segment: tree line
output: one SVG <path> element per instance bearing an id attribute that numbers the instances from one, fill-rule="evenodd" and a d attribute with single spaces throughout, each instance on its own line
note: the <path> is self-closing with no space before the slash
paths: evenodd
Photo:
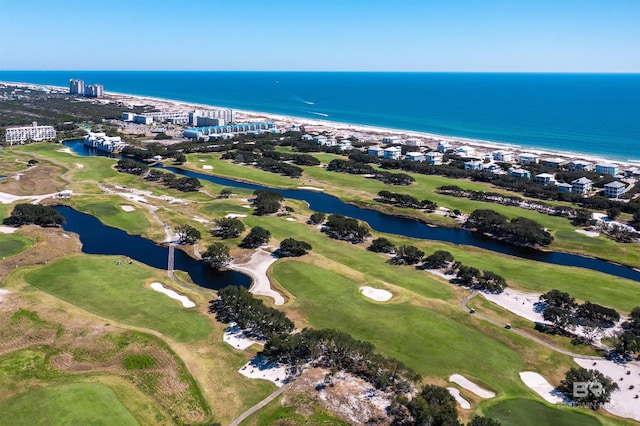
<path id="1" fill-rule="evenodd" d="M 9 216 L 3 220 L 3 224 L 11 226 L 32 225 L 36 225 L 46 227 L 53 227 L 65 223 L 65 218 L 58 211 L 51 207 L 37 204 L 32 204 L 22 203 L 16 205 Z"/>
<path id="2" fill-rule="evenodd" d="M 538 223 L 530 219 L 522 217 L 517 217 L 508 221 L 507 217 L 497 212 L 487 209 L 479 209 L 471 212 L 464 226 L 470 229 L 474 229 L 478 232 L 485 233 L 495 238 L 503 240 L 514 245 L 531 247 L 540 246 L 547 246 L 553 241 L 553 237 Z"/>
<path id="3" fill-rule="evenodd" d="M 146 181 L 157 182 L 167 187 L 176 189 L 185 192 L 196 192 L 203 186 L 197 178 L 187 177 L 178 177 L 174 174 L 156 169 L 150 169 L 149 166 L 128 158 L 122 158 L 116 163 L 116 168 L 119 172 L 142 176 Z"/>

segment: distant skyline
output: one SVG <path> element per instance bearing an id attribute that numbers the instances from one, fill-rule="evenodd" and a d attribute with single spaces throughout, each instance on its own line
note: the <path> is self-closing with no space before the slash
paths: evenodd
<path id="1" fill-rule="evenodd" d="M 0 0 L 2 24 L 0 28 L 0 70 L 118 70 L 359 71 L 506 72 L 590 72 L 640 73 L 640 0 L 568 0 L 564 1 L 532 0 L 317 0 L 271 0 L 267 1 L 229 0 L 156 1 Z"/>

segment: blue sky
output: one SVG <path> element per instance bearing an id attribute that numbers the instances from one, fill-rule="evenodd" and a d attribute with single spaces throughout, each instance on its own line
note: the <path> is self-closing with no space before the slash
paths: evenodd
<path id="1" fill-rule="evenodd" d="M 536 72 L 640 72 L 640 0 L 323 0 L 193 0 L 187 1 L 149 0 L 0 0 L 0 70 L 301 70 Z"/>

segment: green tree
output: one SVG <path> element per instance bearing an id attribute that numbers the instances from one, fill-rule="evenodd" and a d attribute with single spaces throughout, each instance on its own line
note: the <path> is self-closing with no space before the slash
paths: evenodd
<path id="1" fill-rule="evenodd" d="M 632 332 L 628 331 L 623 331 L 614 338 L 614 347 L 617 353 L 624 356 L 631 355 L 632 357 L 634 353 L 640 351 L 640 342 Z"/>
<path id="2" fill-rule="evenodd" d="M 577 325 L 577 319 L 571 310 L 556 306 L 548 306 L 543 312 L 543 319 L 548 322 L 550 322 L 560 333 L 572 332 Z"/>
<path id="3" fill-rule="evenodd" d="M 585 404 L 596 411 L 603 404 L 609 402 L 613 392 L 619 389 L 618 385 L 609 378 L 597 370 L 588 370 L 584 368 L 571 368 L 566 374 L 564 379 L 557 388 L 560 392 L 577 403 L 581 404 Z"/>
<path id="4" fill-rule="evenodd" d="M 184 164 L 187 160 L 187 158 L 185 154 L 183 153 L 175 153 L 173 157 L 175 161 L 175 163 L 179 165 Z"/>
<path id="5" fill-rule="evenodd" d="M 573 310 L 577 305 L 574 298 L 569 295 L 569 293 L 565 292 L 555 289 L 543 294 L 539 297 L 539 300 L 547 305 L 564 309 L 569 310 Z"/>
<path id="6" fill-rule="evenodd" d="M 443 267 L 455 260 L 453 256 L 450 252 L 442 250 L 438 250 L 424 259 L 424 267 L 427 269 L 438 269 Z"/>
<path id="7" fill-rule="evenodd" d="M 47 227 L 52 226 L 57 226 L 65 222 L 64 216 L 52 207 L 34 204 L 17 204 L 14 208 L 10 216 L 4 219 L 3 222 L 5 225 L 16 226 L 31 224 Z"/>
<path id="8" fill-rule="evenodd" d="M 312 246 L 308 243 L 304 241 L 296 240 L 292 238 L 287 238 L 281 242 L 279 249 L 280 255 L 284 257 L 296 257 L 301 256 L 307 254 L 308 251 L 312 250 Z"/>
<path id="9" fill-rule="evenodd" d="M 392 263 L 396 264 L 407 265 L 413 265 L 419 263 L 422 259 L 424 255 L 423 251 L 414 246 L 408 245 L 404 245 L 397 248 L 395 257 L 392 259 Z"/>
<path id="10" fill-rule="evenodd" d="M 395 245 L 385 238 L 381 237 L 373 240 L 371 244 L 367 249 L 374 252 L 381 253 L 393 253 L 395 250 Z"/>
<path id="11" fill-rule="evenodd" d="M 230 197 L 232 194 L 232 190 L 227 188 L 220 190 L 220 197 L 225 199 L 230 198 Z"/>
<path id="12" fill-rule="evenodd" d="M 194 244 L 201 239 L 201 234 L 199 230 L 187 224 L 181 224 L 176 227 L 175 233 L 178 234 L 179 240 L 178 240 L 180 244 Z"/>
<path id="13" fill-rule="evenodd" d="M 325 220 L 326 216 L 325 214 L 320 212 L 315 212 L 317 213 L 314 213 L 310 216 L 309 223 L 315 225 L 321 224 Z"/>
<path id="14" fill-rule="evenodd" d="M 247 248 L 255 248 L 259 246 L 268 242 L 271 236 L 270 231 L 264 228 L 259 226 L 254 226 L 250 231 L 245 237 L 240 244 L 240 247 Z"/>
<path id="15" fill-rule="evenodd" d="M 229 247 L 223 243 L 219 242 L 215 242 L 209 245 L 204 253 L 202 253 L 203 260 L 213 269 L 220 269 L 229 264 L 231 260 Z"/>
<path id="16" fill-rule="evenodd" d="M 216 227 L 211 231 L 212 235 L 216 236 L 223 239 L 236 238 L 245 231 L 245 226 L 242 221 L 236 218 L 228 217 L 230 218 L 224 218 L 218 219 L 214 222 Z"/>

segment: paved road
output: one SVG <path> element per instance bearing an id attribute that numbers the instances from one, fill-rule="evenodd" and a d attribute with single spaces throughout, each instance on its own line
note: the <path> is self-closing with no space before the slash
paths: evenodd
<path id="1" fill-rule="evenodd" d="M 573 357 L 596 360 L 601 360 L 605 358 L 596 356 L 589 356 L 581 354 L 577 354 L 563 349 L 549 343 L 521 330 L 511 327 L 510 331 L 537 343 L 549 349 L 568 356 Z M 460 302 L 460 306 L 469 313 L 468 303 L 470 300 L 479 295 L 479 291 L 475 290 Z M 494 320 L 481 314 L 475 313 L 475 316 L 499 327 L 504 327 L 505 323 Z"/>
<path id="2" fill-rule="evenodd" d="M 257 411 L 265 406 L 276 398 L 285 391 L 284 390 L 289 386 L 288 385 L 284 385 L 275 391 L 257 404 L 245 411 L 232 422 L 231 421 L 230 426 L 237 426 L 244 420 Z"/>

